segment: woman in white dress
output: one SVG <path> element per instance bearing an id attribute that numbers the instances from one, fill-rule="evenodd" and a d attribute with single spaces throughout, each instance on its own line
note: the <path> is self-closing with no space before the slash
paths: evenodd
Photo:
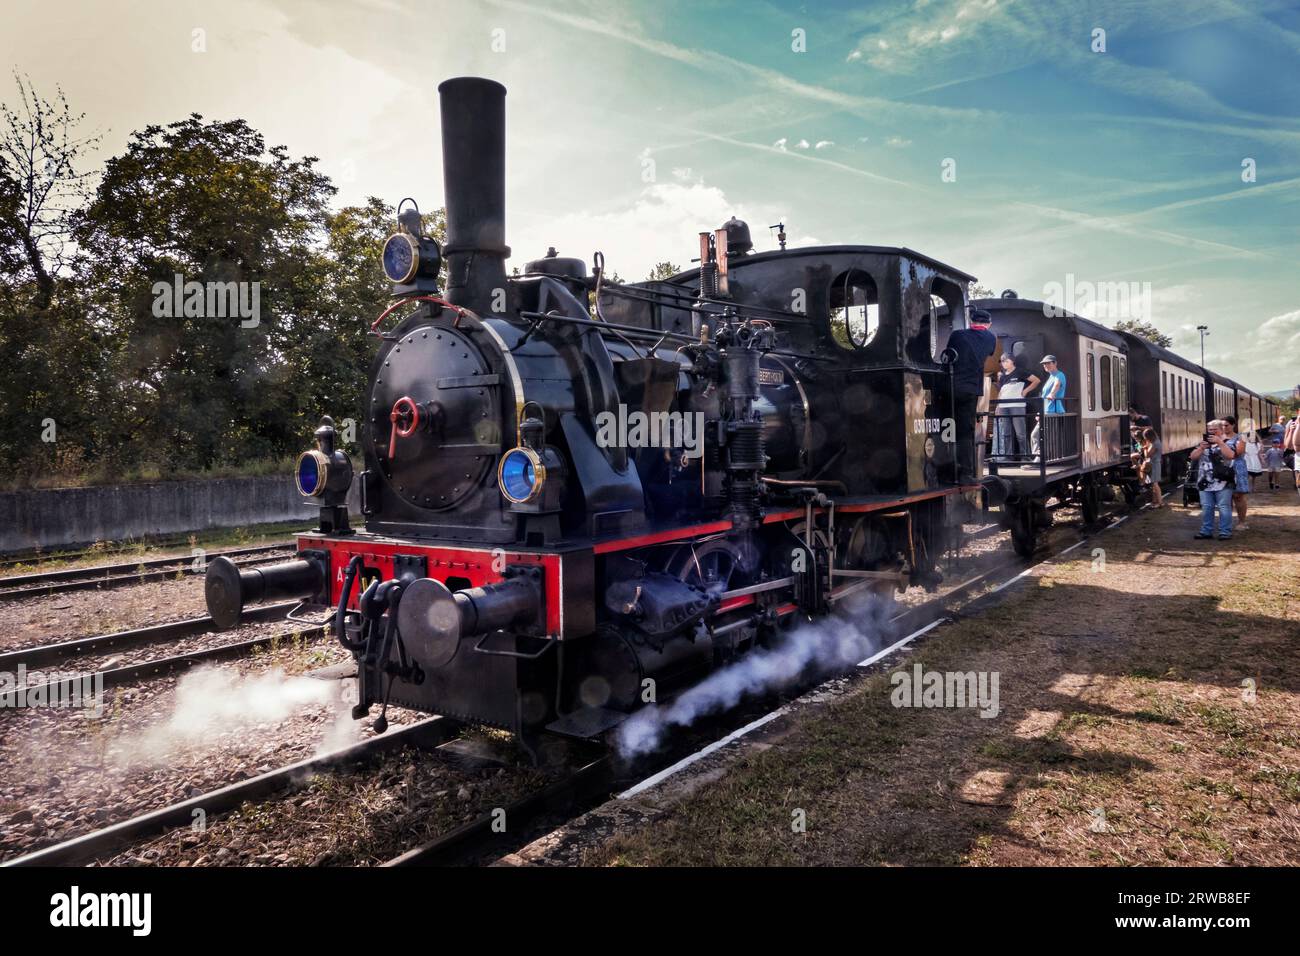
<path id="1" fill-rule="evenodd" d="M 1251 490 L 1253 493 L 1257 476 L 1264 470 L 1261 454 L 1261 446 L 1257 432 L 1250 432 L 1245 447 L 1245 457 Z"/>

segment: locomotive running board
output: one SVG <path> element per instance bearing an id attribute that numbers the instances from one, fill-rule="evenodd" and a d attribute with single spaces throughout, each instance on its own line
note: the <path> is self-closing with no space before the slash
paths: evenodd
<path id="1" fill-rule="evenodd" d="M 587 707 L 564 716 L 547 725 L 545 730 L 564 736 L 587 740 L 593 740 L 628 719 L 629 714 L 602 707 Z"/>

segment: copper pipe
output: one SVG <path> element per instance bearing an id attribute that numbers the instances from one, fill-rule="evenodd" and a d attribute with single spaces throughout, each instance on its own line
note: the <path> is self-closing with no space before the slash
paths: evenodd
<path id="1" fill-rule="evenodd" d="M 847 494 L 847 488 L 843 482 L 836 480 L 785 480 L 763 477 L 759 479 L 765 483 L 785 487 L 837 487 L 842 494 Z"/>

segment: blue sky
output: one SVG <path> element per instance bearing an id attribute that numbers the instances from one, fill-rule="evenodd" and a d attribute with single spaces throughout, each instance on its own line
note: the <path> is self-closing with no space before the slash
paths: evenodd
<path id="1" fill-rule="evenodd" d="M 437 0 L 146 2 L 20 6 L 0 41 L 6 60 L 47 88 L 58 82 L 116 152 L 132 129 L 199 111 L 210 117 L 242 116 L 295 153 L 316 155 L 341 187 L 340 202 L 414 195 L 427 207 L 442 203 L 436 85 L 448 75 L 494 76 L 509 87 L 507 235 L 519 261 L 551 246 L 588 259 L 597 248 L 624 278 L 642 278 L 656 260 L 689 261 L 697 232 L 736 214 L 750 222 L 759 249 L 773 246 L 767 226 L 783 220 L 793 242 L 909 245 L 976 275 L 987 286 L 1039 299 L 1052 282 L 1135 283 L 1150 294 L 1150 317 L 1188 357 L 1199 358 L 1198 324 L 1207 324 L 1206 363 L 1254 387 L 1273 391 L 1300 383 L 1300 11 L 1295 4 L 1228 2 L 1015 2 L 1011 0 L 911 0 L 893 3 L 647 2 L 628 0 Z M 1243 182 L 1245 160 L 1253 161 L 1255 181 Z"/>

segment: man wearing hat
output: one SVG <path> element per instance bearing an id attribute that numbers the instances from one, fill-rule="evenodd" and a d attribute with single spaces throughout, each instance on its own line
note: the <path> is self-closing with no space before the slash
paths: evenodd
<path id="1" fill-rule="evenodd" d="M 985 393 L 985 362 L 995 351 L 997 344 L 995 336 L 989 331 L 991 316 L 987 310 L 977 309 L 971 312 L 970 328 L 954 330 L 950 335 L 946 349 L 953 355 L 952 379 L 954 398 L 954 413 L 957 443 L 956 451 L 959 483 L 972 483 L 979 480 L 975 472 L 975 450 L 974 443 L 979 398 Z"/>
<path id="2" fill-rule="evenodd" d="M 1045 412 L 1049 415 L 1065 415 L 1064 401 L 1066 390 L 1066 377 L 1064 372 L 1059 369 L 1056 356 L 1052 354 L 1044 355 L 1041 363 L 1045 373 L 1044 383 L 1041 390 L 1041 397 L 1046 401 Z M 1033 453 L 1036 457 L 1041 454 L 1040 445 L 1042 422 L 1040 421 L 1035 427 L 1031 435 L 1031 445 Z"/>

